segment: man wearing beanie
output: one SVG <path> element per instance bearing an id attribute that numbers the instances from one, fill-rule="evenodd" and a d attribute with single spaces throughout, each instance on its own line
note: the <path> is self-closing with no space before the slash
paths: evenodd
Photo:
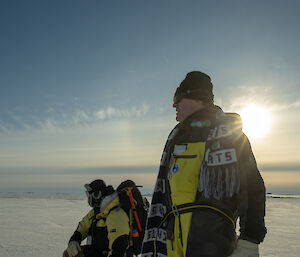
<path id="1" fill-rule="evenodd" d="M 257 168 L 256 162 L 247 137 L 243 134 L 241 120 L 238 114 L 232 113 L 224 113 L 220 107 L 214 105 L 213 85 L 209 76 L 199 71 L 189 72 L 176 90 L 173 100 L 173 106 L 176 110 L 176 120 L 179 122 L 171 132 L 166 143 L 161 160 L 160 168 L 153 196 L 145 234 L 142 252 L 142 256 L 163 257 L 167 256 L 182 257 L 255 257 L 259 256 L 258 246 L 264 239 L 266 232 L 264 220 L 265 212 L 265 188 L 263 180 Z M 238 239 L 235 232 L 236 222 L 239 217 L 240 231 Z"/>

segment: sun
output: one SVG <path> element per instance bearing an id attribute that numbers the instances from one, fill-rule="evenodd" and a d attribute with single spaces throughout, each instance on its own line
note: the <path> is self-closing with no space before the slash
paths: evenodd
<path id="1" fill-rule="evenodd" d="M 256 104 L 249 104 L 242 110 L 239 113 L 241 116 L 243 124 L 243 131 L 249 138 L 253 139 L 257 139 L 263 137 L 269 130 L 271 125 L 272 119 L 271 113 L 264 107 L 260 106 Z"/>

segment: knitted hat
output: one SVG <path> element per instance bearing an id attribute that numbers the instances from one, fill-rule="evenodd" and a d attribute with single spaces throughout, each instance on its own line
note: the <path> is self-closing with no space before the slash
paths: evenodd
<path id="1" fill-rule="evenodd" d="M 178 102 L 180 99 L 185 98 L 197 100 L 201 100 L 207 103 L 213 103 L 214 96 L 212 90 L 213 92 L 213 86 L 211 82 L 211 78 L 206 74 L 199 71 L 194 71 L 187 73 L 187 74 L 185 78 L 181 83 L 179 87 L 177 88 L 174 96 Z"/>

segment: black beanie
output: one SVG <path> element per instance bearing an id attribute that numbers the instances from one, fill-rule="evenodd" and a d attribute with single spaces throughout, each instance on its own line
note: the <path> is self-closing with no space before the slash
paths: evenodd
<path id="1" fill-rule="evenodd" d="M 194 71 L 187 73 L 187 74 L 185 78 L 181 83 L 180 85 L 176 90 L 174 97 L 178 99 L 185 98 L 197 100 L 201 100 L 206 103 L 213 104 L 214 95 L 213 94 L 213 85 L 211 82 L 211 78 L 206 74 L 199 71 Z"/>

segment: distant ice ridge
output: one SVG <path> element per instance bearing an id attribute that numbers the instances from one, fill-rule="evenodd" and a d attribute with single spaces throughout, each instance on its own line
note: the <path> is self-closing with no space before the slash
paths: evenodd
<path id="1" fill-rule="evenodd" d="M 279 194 L 267 193 L 267 198 L 279 198 L 288 199 L 293 198 L 300 199 L 300 195 L 283 195 Z"/>
<path id="2" fill-rule="evenodd" d="M 14 198 L 18 199 L 21 198 L 40 199 L 57 199 L 76 200 L 82 200 L 86 198 L 84 195 L 77 194 L 59 193 L 44 193 L 26 192 L 0 192 L 0 198 Z"/>
<path id="3" fill-rule="evenodd" d="M 85 200 L 87 196 L 78 194 L 60 193 L 45 193 L 25 192 L 0 192 L 0 198 L 13 198 L 18 199 L 22 198 L 37 199 L 57 199 L 76 200 Z M 152 194 L 145 194 L 142 196 L 146 196 L 148 198 L 152 196 Z"/>
<path id="4" fill-rule="evenodd" d="M 45 193 L 25 192 L 0 192 L 0 198 L 21 198 L 42 199 L 57 199 L 78 200 L 82 200 L 86 199 L 85 195 L 78 194 L 62 193 Z M 281 199 L 293 198 L 300 199 L 300 195 L 287 195 L 279 194 L 267 193 L 267 198 L 283 198 Z M 148 193 L 149 194 L 144 194 L 142 195 L 148 197 L 146 198 L 151 198 L 152 194 Z"/>

